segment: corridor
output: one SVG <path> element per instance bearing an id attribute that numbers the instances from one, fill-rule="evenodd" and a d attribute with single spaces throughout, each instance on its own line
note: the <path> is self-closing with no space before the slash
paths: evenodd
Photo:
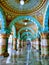
<path id="1" fill-rule="evenodd" d="M 0 65 L 49 65 L 49 0 L 0 0 Z"/>

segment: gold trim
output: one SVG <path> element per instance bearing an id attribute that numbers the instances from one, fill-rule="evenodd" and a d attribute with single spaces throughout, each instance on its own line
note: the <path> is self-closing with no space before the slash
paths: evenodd
<path id="1" fill-rule="evenodd" d="M 29 11 L 21 11 L 21 12 L 13 9 L 9 7 L 8 6 L 6 2 L 4 2 L 4 0 L 3 1 L 1 0 L 1 5 L 6 9 L 11 12 L 18 14 L 25 14 L 30 13 L 34 12 L 32 13 L 37 12 L 37 9 L 39 11 L 43 6 L 46 2 L 46 0 L 43 0 L 39 5 L 39 6 Z"/>
<path id="2" fill-rule="evenodd" d="M 7 34 L 0 34 L 0 37 L 4 38 L 8 38 L 10 36 Z"/>
<path id="3" fill-rule="evenodd" d="M 6 45 L 0 45 L 0 54 L 1 56 L 4 52 L 5 54 L 6 49 Z"/>
<path id="4" fill-rule="evenodd" d="M 42 32 L 41 37 L 43 40 L 45 38 L 46 40 L 47 36 L 47 33 L 43 33 Z"/>
<path id="5" fill-rule="evenodd" d="M 13 38 L 14 41 L 18 40 L 16 39 L 18 38 Z"/>
<path id="6" fill-rule="evenodd" d="M 15 0 L 15 2 L 20 3 L 21 0 Z M 24 4 L 25 3 L 29 2 L 29 0 L 24 0 Z"/>

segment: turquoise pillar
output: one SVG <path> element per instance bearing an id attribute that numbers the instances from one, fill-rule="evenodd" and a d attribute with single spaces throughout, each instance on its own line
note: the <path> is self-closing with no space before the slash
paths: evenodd
<path id="1" fill-rule="evenodd" d="M 8 31 L 6 27 L 6 19 L 4 15 L 4 13 L 1 7 L 0 9 L 0 56 L 8 56 L 7 50 L 8 46 L 8 35 L 9 35 Z"/>
<path id="2" fill-rule="evenodd" d="M 13 24 L 12 28 L 13 40 L 13 50 L 16 50 L 16 46 L 17 48 L 16 43 L 16 39 L 17 41 L 16 34 L 16 29 L 14 25 Z"/>

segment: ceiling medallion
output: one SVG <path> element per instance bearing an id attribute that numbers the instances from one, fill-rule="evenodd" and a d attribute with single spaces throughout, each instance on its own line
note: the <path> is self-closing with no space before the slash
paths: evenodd
<path id="1" fill-rule="evenodd" d="M 27 14 L 32 12 L 33 13 L 39 10 L 43 7 L 43 5 L 46 3 L 47 0 L 1 0 L 1 5 L 9 11 L 13 13 L 16 13 L 16 14 Z M 22 1 L 24 2 L 23 4 Z M 20 3 L 21 2 L 21 3 Z"/>

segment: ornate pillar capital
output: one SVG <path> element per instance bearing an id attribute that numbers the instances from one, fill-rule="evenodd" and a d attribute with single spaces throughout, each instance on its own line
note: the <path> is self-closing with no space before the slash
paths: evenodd
<path id="1" fill-rule="evenodd" d="M 9 36 L 9 34 L 0 34 L 0 37 L 4 38 L 8 38 Z"/>
<path id="2" fill-rule="evenodd" d="M 47 37 L 47 33 L 41 33 L 41 38 L 43 39 Z"/>

